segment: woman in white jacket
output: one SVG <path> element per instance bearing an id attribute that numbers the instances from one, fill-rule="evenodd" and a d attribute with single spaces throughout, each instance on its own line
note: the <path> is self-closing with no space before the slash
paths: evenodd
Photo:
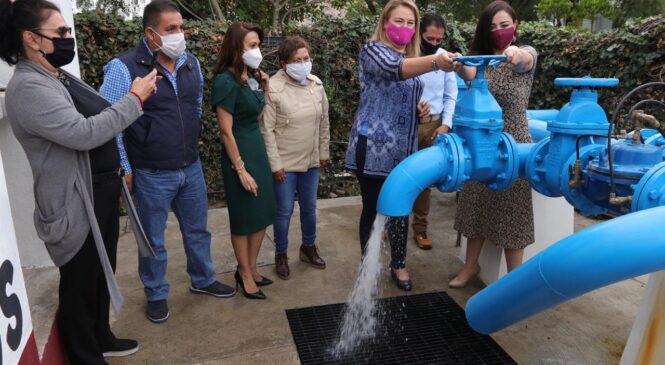
<path id="1" fill-rule="evenodd" d="M 280 45 L 278 51 L 279 60 L 282 67 L 270 80 L 270 91 L 263 114 L 261 126 L 271 167 L 275 181 L 276 215 L 274 226 L 274 234 L 276 246 L 275 261 L 277 275 L 283 279 L 288 279 L 290 275 L 287 253 L 289 224 L 293 211 L 296 191 L 298 196 L 302 236 L 302 243 L 299 254 L 301 260 L 318 269 L 324 269 L 326 264 L 319 255 L 315 244 L 316 236 L 316 202 L 320 168 L 325 168 L 329 159 L 329 131 L 328 100 L 320 79 L 311 74 L 312 62 L 310 47 L 304 39 L 298 36 L 293 36 L 284 40 Z"/>

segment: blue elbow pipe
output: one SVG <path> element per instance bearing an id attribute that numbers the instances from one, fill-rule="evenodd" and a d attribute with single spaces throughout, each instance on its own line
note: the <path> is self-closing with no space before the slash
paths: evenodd
<path id="1" fill-rule="evenodd" d="M 478 332 L 488 334 L 498 331 L 544 310 L 593 290 L 619 281 L 665 269 L 665 234 L 654 234 L 654 227 L 662 227 L 665 223 L 665 207 L 656 207 L 616 218 L 581 231 L 558 242 L 496 282 L 470 298 L 466 305 L 466 316 L 471 327 Z"/>
<path id="2" fill-rule="evenodd" d="M 449 174 L 449 162 L 447 158 L 447 154 L 442 146 L 436 143 L 434 146 L 419 151 L 405 159 L 394 168 L 388 177 L 381 189 L 377 205 L 377 211 L 386 216 L 396 217 L 409 215 L 412 209 L 414 203 L 419 194 L 426 188 L 438 182 Z"/>

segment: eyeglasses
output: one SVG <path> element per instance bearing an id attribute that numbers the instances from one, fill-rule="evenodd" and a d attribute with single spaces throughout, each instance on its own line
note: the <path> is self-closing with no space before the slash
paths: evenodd
<path id="1" fill-rule="evenodd" d="M 49 30 L 56 31 L 61 38 L 65 38 L 67 35 L 71 35 L 72 33 L 72 27 L 62 26 L 61 27 L 53 28 L 42 28 L 34 29 L 33 32 L 39 30 Z M 36 33 L 40 35 L 42 34 L 35 32 Z"/>
<path id="2" fill-rule="evenodd" d="M 309 58 L 294 60 L 288 63 L 297 63 L 302 64 L 310 62 L 314 63 L 313 62 L 314 60 L 315 59 L 307 57 Z"/>

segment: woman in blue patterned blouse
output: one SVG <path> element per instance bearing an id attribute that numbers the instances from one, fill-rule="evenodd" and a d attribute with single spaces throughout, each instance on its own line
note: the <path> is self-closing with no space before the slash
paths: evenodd
<path id="1" fill-rule="evenodd" d="M 415 30 L 419 28 L 419 12 L 412 0 L 391 0 L 385 6 L 372 38 L 361 50 L 359 58 L 360 80 L 361 84 L 360 103 L 351 132 L 346 157 L 346 168 L 355 172 L 360 184 L 363 206 L 359 227 L 361 250 L 363 254 L 377 213 L 376 206 L 380 190 L 387 176 L 396 165 L 417 149 L 417 117 L 429 115 L 429 107 L 426 103 L 418 104 L 423 89 L 418 75 L 440 69 L 450 72 L 453 68 L 450 53 L 417 57 L 421 39 Z M 388 234 L 391 245 L 391 275 L 398 288 L 407 291 L 411 290 L 412 285 L 405 267 L 406 246 L 408 230 L 408 216 L 390 219 L 388 223 Z"/>

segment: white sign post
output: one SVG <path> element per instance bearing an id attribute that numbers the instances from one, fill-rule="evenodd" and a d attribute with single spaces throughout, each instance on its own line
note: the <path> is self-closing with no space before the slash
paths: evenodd
<path id="1" fill-rule="evenodd" d="M 658 365 L 665 364 L 665 316 L 662 315 L 665 308 L 665 272 L 658 272 L 650 275 L 646 289 L 637 315 L 620 363 L 622 365 L 632 365 L 636 364 L 645 365 Z"/>
<path id="2" fill-rule="evenodd" d="M 17 244 L 10 207 L 2 160 L 0 157 L 0 310 L 0 365 L 11 365 L 18 364 L 29 341 L 33 331 L 27 293 L 17 248 Z"/>

